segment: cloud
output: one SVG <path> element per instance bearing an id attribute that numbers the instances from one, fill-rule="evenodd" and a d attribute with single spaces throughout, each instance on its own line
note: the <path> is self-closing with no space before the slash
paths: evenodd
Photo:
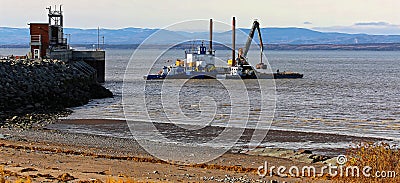
<path id="1" fill-rule="evenodd" d="M 305 21 L 307 22 L 303 22 L 303 24 L 307 25 L 311 25 L 312 23 L 313 22 Z"/>
<path id="2" fill-rule="evenodd" d="M 311 29 L 324 32 L 337 32 L 346 33 L 357 34 L 361 33 L 365 34 L 382 35 L 396 35 L 400 34 L 400 25 L 392 24 L 385 22 L 361 22 L 348 26 L 340 26 L 320 27 L 315 27 Z"/>

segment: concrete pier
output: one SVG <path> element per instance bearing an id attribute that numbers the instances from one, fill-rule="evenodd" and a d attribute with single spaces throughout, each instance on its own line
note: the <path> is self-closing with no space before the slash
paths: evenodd
<path id="1" fill-rule="evenodd" d="M 105 51 L 72 51 L 72 60 L 75 61 L 83 61 L 94 68 L 97 72 L 96 73 L 98 82 L 103 83 L 105 82 Z"/>
<path id="2" fill-rule="evenodd" d="M 102 83 L 106 82 L 105 81 L 105 52 L 104 50 L 98 51 L 86 51 L 66 50 L 58 50 L 54 51 L 50 51 L 50 58 L 53 59 L 64 60 L 62 61 L 69 62 L 83 61 L 85 62 L 96 70 L 96 76 L 97 82 Z"/>

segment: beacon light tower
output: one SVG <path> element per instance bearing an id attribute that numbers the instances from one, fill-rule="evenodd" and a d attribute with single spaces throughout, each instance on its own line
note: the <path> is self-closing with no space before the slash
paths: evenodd
<path id="1" fill-rule="evenodd" d="M 58 50 L 67 49 L 67 39 L 62 36 L 64 36 L 63 31 L 63 14 L 62 7 L 60 4 L 58 11 L 56 6 L 55 6 L 53 11 L 51 6 L 47 8 L 49 12 L 48 11 L 49 31 L 49 42 L 50 40 L 49 47 L 50 51 Z"/>

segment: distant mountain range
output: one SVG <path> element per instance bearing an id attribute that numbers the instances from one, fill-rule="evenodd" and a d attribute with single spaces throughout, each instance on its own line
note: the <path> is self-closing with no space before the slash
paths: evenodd
<path id="1" fill-rule="evenodd" d="M 358 34 L 332 33 L 322 32 L 301 28 L 295 28 L 262 28 L 261 30 L 264 42 L 268 44 L 291 44 L 295 45 L 314 44 L 362 44 L 385 43 L 400 43 L 400 35 L 378 35 Z M 196 32 L 174 31 L 158 29 L 130 28 L 125 28 L 123 29 L 100 29 L 100 37 L 104 36 L 105 43 L 109 45 L 128 44 L 140 44 L 149 36 L 156 32 L 159 38 L 154 44 L 172 44 L 178 41 L 196 39 L 208 39 L 208 32 Z M 0 27 L 0 45 L 29 45 L 29 28 L 18 28 Z M 64 34 L 71 34 L 70 44 L 97 44 L 97 29 L 88 29 L 66 28 L 64 30 Z M 227 31 L 223 32 L 214 32 L 214 41 L 224 44 L 230 44 L 231 40 L 231 31 Z M 237 43 L 241 44 L 245 43 L 249 29 L 245 29 L 241 28 L 240 30 L 244 32 L 244 34 L 237 34 Z"/>

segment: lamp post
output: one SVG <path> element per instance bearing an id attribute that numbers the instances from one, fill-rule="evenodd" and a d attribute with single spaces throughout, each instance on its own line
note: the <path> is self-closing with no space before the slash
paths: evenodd
<path id="1" fill-rule="evenodd" d="M 102 36 L 102 41 L 103 47 L 102 45 L 103 48 L 101 49 L 105 50 L 105 38 L 106 37 Z"/>
<path id="2" fill-rule="evenodd" d="M 69 49 L 70 45 L 71 34 L 65 34 L 67 37 L 67 45 Z"/>

